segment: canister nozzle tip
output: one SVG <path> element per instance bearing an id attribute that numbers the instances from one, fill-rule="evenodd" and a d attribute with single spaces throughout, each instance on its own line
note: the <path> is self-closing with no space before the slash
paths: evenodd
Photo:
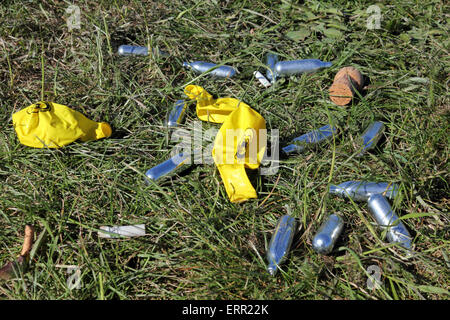
<path id="1" fill-rule="evenodd" d="M 121 46 L 119 46 L 118 50 L 118 54 L 120 55 L 124 55 L 125 53 L 125 48 L 122 44 Z"/>
<path id="2" fill-rule="evenodd" d="M 271 276 L 274 276 L 276 273 L 277 269 L 276 265 L 272 264 L 270 264 L 267 268 L 267 270 Z"/>

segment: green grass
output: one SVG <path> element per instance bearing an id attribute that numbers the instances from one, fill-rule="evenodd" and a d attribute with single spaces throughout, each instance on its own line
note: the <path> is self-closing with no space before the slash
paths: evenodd
<path id="1" fill-rule="evenodd" d="M 0 262 L 1 266 L 18 255 L 26 222 L 49 234 L 21 279 L 0 282 L 0 298 L 7 299 L 449 299 L 449 132 L 449 7 L 442 1 L 397 1 L 393 4 L 379 3 L 382 15 L 381 30 L 366 29 L 370 1 L 293 4 L 286 1 L 77 1 L 81 11 L 81 28 L 69 32 L 66 24 L 68 1 L 8 1 L 0 5 Z M 185 98 L 183 88 L 190 83 L 200 85 L 217 97 L 233 96 L 245 102 L 265 117 L 268 129 L 279 129 L 282 145 L 290 139 L 334 120 L 341 132 L 333 142 L 282 161 L 280 170 L 273 176 L 252 175 L 258 198 L 242 204 L 230 204 L 215 165 L 199 165 L 158 185 L 145 186 L 142 178 L 146 170 L 167 158 L 175 143 L 163 122 L 174 101 Z M 19 144 L 13 128 L 11 114 L 41 99 L 41 97 L 78 110 L 93 120 L 110 122 L 114 132 L 111 138 L 85 143 L 74 143 L 58 150 L 34 149 Z M 400 216 L 413 235 L 417 256 L 405 260 L 402 249 L 387 245 L 364 204 L 355 204 L 327 194 L 328 184 L 361 179 L 399 182 L 402 196 L 392 205 Z M 263 90 L 252 76 L 253 70 L 263 70 L 262 62 L 268 50 L 279 53 L 282 59 L 316 58 L 334 63 L 332 67 L 317 73 L 283 79 L 275 86 Z M 300 224 L 289 258 L 275 278 L 266 273 L 265 252 L 278 218 L 285 213 L 287 204 Z M 371 80 L 360 100 L 344 108 L 330 103 L 327 90 L 340 66 L 354 65 Z M 330 256 L 317 255 L 311 248 L 311 238 L 329 213 L 338 213 L 346 220 L 343 236 Z M 192 59 L 235 65 L 241 73 L 231 80 L 215 80 L 183 70 L 181 63 Z M 375 119 L 385 122 L 386 134 L 376 150 L 357 159 L 356 138 Z M 102 225 L 124 225 L 146 223 L 147 237 L 112 241 L 98 238 L 97 231 Z M 120 57 L 115 53 L 119 44 L 149 45 L 170 52 L 170 57 Z M 81 290 L 69 290 L 66 283 L 70 275 L 61 265 L 78 265 L 82 272 Z M 367 289 L 367 268 L 373 264 L 381 268 L 382 289 Z M 191 104 L 184 127 L 188 130 L 197 117 Z M 219 126 L 203 122 L 202 130 Z"/>

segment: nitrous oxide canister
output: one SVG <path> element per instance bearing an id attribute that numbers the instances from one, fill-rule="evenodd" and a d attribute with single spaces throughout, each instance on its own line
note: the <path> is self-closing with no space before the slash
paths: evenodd
<path id="1" fill-rule="evenodd" d="M 120 45 L 118 49 L 118 54 L 121 55 L 125 56 L 134 55 L 138 55 L 147 56 L 149 53 L 148 47 L 143 46 L 123 45 Z M 169 55 L 168 53 L 163 51 L 156 48 L 155 47 L 152 51 L 154 55 L 158 55 L 164 57 Z"/>
<path id="2" fill-rule="evenodd" d="M 177 101 L 168 115 L 167 124 L 168 127 L 175 127 L 179 125 L 183 121 L 187 104 L 184 100 L 177 100 Z"/>
<path id="3" fill-rule="evenodd" d="M 190 161 L 190 154 L 186 153 L 180 153 L 163 162 L 148 170 L 147 169 L 146 175 L 147 179 L 155 181 L 160 179 L 164 177 L 169 177 L 187 168 Z"/>
<path id="4" fill-rule="evenodd" d="M 312 241 L 312 246 L 314 250 L 318 253 L 323 254 L 329 254 L 332 250 L 341 233 L 343 229 L 344 224 L 343 220 L 339 216 L 335 214 L 331 214 L 321 226 L 314 237 Z"/>
<path id="5" fill-rule="evenodd" d="M 409 232 L 405 226 L 394 212 L 391 207 L 388 201 L 380 194 L 374 194 L 369 197 L 368 202 L 368 206 L 372 215 L 376 221 L 378 225 L 384 229 L 387 229 L 386 234 L 387 238 L 390 243 L 397 243 L 401 246 L 408 250 L 408 255 L 412 254 L 412 239 Z"/>
<path id="6" fill-rule="evenodd" d="M 299 153 L 303 151 L 308 145 L 316 144 L 330 138 L 335 134 L 336 134 L 337 130 L 334 126 L 326 125 L 318 129 L 311 131 L 292 140 L 293 143 L 287 146 L 282 148 L 282 150 L 286 155 L 290 155 L 292 153 Z"/>
<path id="7" fill-rule="evenodd" d="M 209 70 L 208 75 L 209 74 L 214 77 L 223 78 L 229 78 L 233 77 L 236 73 L 236 71 L 233 67 L 225 65 L 220 66 L 216 67 L 218 66 L 216 64 L 202 61 L 195 61 L 193 62 L 185 62 L 183 63 L 183 67 L 192 69 L 195 72 L 199 74 L 206 72 Z M 212 70 L 211 71 L 212 68 L 216 68 Z"/>
<path id="8" fill-rule="evenodd" d="M 331 185 L 329 189 L 329 194 L 335 194 L 343 198 L 350 198 L 356 201 L 367 201 L 371 195 L 376 194 L 382 194 L 388 198 L 393 199 L 397 196 L 399 188 L 397 184 L 392 183 L 382 182 L 354 181 L 348 181 L 342 183 L 338 185 Z"/>
<path id="9" fill-rule="evenodd" d="M 307 59 L 303 60 L 280 61 L 275 64 L 275 72 L 276 76 L 287 76 L 304 73 L 308 73 L 315 72 L 323 68 L 331 67 L 332 63 L 330 62 L 324 62 L 320 60 L 316 59 Z"/>
<path id="10" fill-rule="evenodd" d="M 268 68 L 268 69 L 266 72 L 266 77 L 270 82 L 274 83 L 276 80 L 275 69 L 275 65 L 278 61 L 279 58 L 277 54 L 272 53 L 268 53 L 266 56 L 266 60 L 265 63 Z"/>
<path id="11" fill-rule="evenodd" d="M 374 148 L 381 137 L 384 131 L 385 126 L 382 122 L 376 121 L 369 125 L 362 135 L 358 140 L 358 144 L 361 149 L 362 149 L 358 156 L 361 156 L 366 152 Z"/>
<path id="12" fill-rule="evenodd" d="M 296 221 L 291 215 L 285 215 L 280 218 L 278 222 L 274 233 L 272 236 L 267 253 L 267 258 L 269 263 L 267 269 L 271 276 L 275 275 L 280 264 L 284 262 L 289 252 L 296 229 Z"/>

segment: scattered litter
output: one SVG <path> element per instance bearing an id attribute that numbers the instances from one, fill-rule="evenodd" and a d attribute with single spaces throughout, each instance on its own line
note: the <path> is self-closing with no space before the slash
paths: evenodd
<path id="1" fill-rule="evenodd" d="M 356 68 L 352 67 L 344 67 L 338 71 L 335 77 L 332 85 L 329 90 L 330 99 L 336 104 L 342 106 L 346 105 L 351 102 L 357 91 L 361 90 L 363 86 L 363 76 Z"/>
<path id="2" fill-rule="evenodd" d="M 278 221 L 276 228 L 269 244 L 267 254 L 267 258 L 269 263 L 267 269 L 270 275 L 274 276 L 276 273 L 280 265 L 285 261 L 290 249 L 296 230 L 296 221 L 292 216 L 288 215 L 283 215 Z"/>
<path id="3" fill-rule="evenodd" d="M 203 121 L 218 123 L 223 123 L 228 116 L 240 106 L 245 104 L 237 99 L 228 97 L 222 98 L 214 99 L 212 95 L 208 93 L 205 89 L 199 86 L 195 85 L 189 85 L 185 87 L 184 92 L 189 98 L 196 101 L 196 113 L 199 119 Z"/>
<path id="4" fill-rule="evenodd" d="M 385 182 L 375 183 L 377 182 L 355 181 L 347 181 L 337 186 L 331 185 L 329 190 L 330 194 L 335 194 L 343 198 L 349 198 L 355 201 L 367 201 L 369 209 L 379 226 L 385 229 L 389 243 L 397 243 L 408 250 L 408 256 L 412 256 L 412 251 L 411 236 L 403 223 L 399 219 L 397 215 L 393 212 L 389 203 L 386 198 L 394 199 L 398 194 L 399 187 L 395 184 Z"/>
<path id="5" fill-rule="evenodd" d="M 169 127 L 176 127 L 180 124 L 181 124 L 184 118 L 187 104 L 184 100 L 178 100 L 170 112 L 168 116 L 167 125 Z"/>
<path id="6" fill-rule="evenodd" d="M 253 73 L 256 79 L 266 88 L 270 87 L 271 85 L 271 83 L 258 71 L 256 71 Z"/>
<path id="7" fill-rule="evenodd" d="M 225 65 L 219 66 L 213 63 L 206 62 L 200 61 L 195 61 L 193 62 L 184 62 L 183 67 L 192 69 L 195 72 L 199 74 L 203 73 L 208 72 L 208 74 L 214 77 L 223 78 L 229 78 L 233 77 L 236 73 L 236 69 L 230 66 Z"/>
<path id="8" fill-rule="evenodd" d="M 330 62 L 324 62 L 320 60 L 316 59 L 304 59 L 306 60 L 301 60 L 281 61 L 277 62 L 274 67 L 276 77 L 281 76 L 287 76 L 299 74 L 304 73 L 308 73 L 315 72 L 323 68 L 331 67 L 332 63 Z"/>
<path id="9" fill-rule="evenodd" d="M 112 133 L 111 127 L 106 122 L 96 122 L 89 119 L 79 112 L 71 109 L 67 106 L 50 102 L 39 102 L 12 114 L 13 124 L 19 140 L 24 145 L 37 148 L 59 148 L 75 141 L 79 139 L 84 142 L 109 137 Z"/>
<path id="10" fill-rule="evenodd" d="M 234 98 L 223 98 L 215 99 L 200 86 L 190 85 L 185 88 L 185 92 L 189 98 L 197 100 L 197 114 L 201 120 L 210 122 L 223 123 L 215 138 L 212 156 L 220 174 L 230 201 L 236 203 L 245 201 L 251 198 L 257 198 L 256 191 L 249 180 L 245 169 L 256 169 L 259 167 L 265 152 L 267 142 L 265 136 L 261 137 L 265 132 L 266 126 L 264 118 L 258 113 L 245 103 Z"/>
<path id="11" fill-rule="evenodd" d="M 318 253 L 323 254 L 329 254 L 332 250 L 342 231 L 344 226 L 344 222 L 339 216 L 335 214 L 331 214 L 321 226 L 314 237 L 312 241 L 312 246 L 314 250 Z"/>
<path id="12" fill-rule="evenodd" d="M 371 123 L 359 139 L 358 144 L 359 142 L 359 147 L 363 149 L 361 151 L 358 155 L 358 156 L 362 156 L 365 152 L 370 150 L 374 148 L 384 132 L 385 127 L 383 123 L 378 121 L 374 121 L 376 122 Z"/>
<path id="13" fill-rule="evenodd" d="M 305 147 L 309 145 L 316 144 L 330 138 L 338 132 L 335 126 L 326 125 L 316 130 L 314 130 L 292 140 L 293 143 L 287 146 L 282 148 L 282 151 L 287 155 L 294 153 L 299 153 L 303 151 Z"/>
<path id="14" fill-rule="evenodd" d="M 34 227 L 30 225 L 26 225 L 25 228 L 24 243 L 23 241 L 22 249 L 20 254 L 15 261 L 9 262 L 3 267 L 0 270 L 0 279 L 7 280 L 11 279 L 15 277 L 19 277 L 21 274 L 25 272 L 27 267 L 30 253 L 33 244 L 34 238 Z"/>
<path id="15" fill-rule="evenodd" d="M 146 56 L 149 54 L 149 50 L 147 47 L 143 46 L 122 45 L 121 45 L 118 49 L 118 54 L 121 55 L 127 56 L 128 55 L 139 55 Z M 153 48 L 152 52 L 154 56 L 159 56 L 166 57 L 170 55 L 167 52 L 160 50 L 157 48 Z"/>
<path id="16" fill-rule="evenodd" d="M 190 161 L 190 154 L 180 153 L 146 171 L 146 175 L 147 179 L 154 181 L 158 180 L 164 177 L 168 177 L 172 176 L 181 171 L 189 167 Z M 146 180 L 147 184 L 150 182 Z"/>
<path id="17" fill-rule="evenodd" d="M 368 200 L 368 206 L 372 215 L 380 227 L 387 229 L 386 232 L 387 238 L 390 243 L 396 243 L 408 250 L 408 256 L 411 256 L 413 254 L 412 249 L 412 237 L 403 223 L 399 218 L 393 211 L 389 203 L 386 199 L 382 194 L 377 193 L 370 196 Z"/>
<path id="18" fill-rule="evenodd" d="M 277 54 L 272 53 L 268 53 L 266 56 L 265 63 L 268 68 L 268 69 L 266 72 L 266 76 L 268 80 L 270 80 L 271 83 L 275 83 L 276 79 L 275 68 L 275 64 L 278 62 L 279 58 Z"/>
<path id="19" fill-rule="evenodd" d="M 148 55 L 148 48 L 143 46 L 121 45 L 118 49 L 118 54 L 121 55 L 144 55 L 144 56 Z"/>
<path id="20" fill-rule="evenodd" d="M 348 181 L 342 183 L 338 185 L 331 185 L 329 189 L 329 194 L 335 194 L 343 198 L 350 198 L 354 201 L 367 201 L 371 195 L 376 194 L 382 194 L 386 197 L 393 199 L 397 196 L 399 188 L 397 184 L 392 183 L 382 182 L 354 181 Z"/>
<path id="21" fill-rule="evenodd" d="M 110 238 L 133 237 L 137 237 L 144 236 L 146 235 L 145 230 L 145 224 L 137 224 L 139 225 L 119 226 L 111 226 L 113 227 L 106 226 L 102 226 L 99 228 L 105 232 L 99 231 L 97 235 L 101 238 Z"/>
<path id="22" fill-rule="evenodd" d="M 216 136 L 212 153 L 214 161 L 217 166 L 223 181 L 228 196 L 231 202 L 240 202 L 245 201 L 251 198 L 257 198 L 256 191 L 249 180 L 245 169 L 257 169 L 262 161 L 266 147 L 267 142 L 262 134 L 266 128 L 265 120 L 261 115 L 245 104 L 241 103 L 238 109 L 231 113 L 230 115 L 224 122 Z M 236 139 L 230 141 L 227 136 L 230 132 L 234 132 Z"/>

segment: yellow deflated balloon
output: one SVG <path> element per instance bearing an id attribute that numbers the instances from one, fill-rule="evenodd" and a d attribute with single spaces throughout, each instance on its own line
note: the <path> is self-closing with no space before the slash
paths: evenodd
<path id="1" fill-rule="evenodd" d="M 217 166 L 225 187 L 228 196 L 231 202 L 242 202 L 252 198 L 257 198 L 256 191 L 249 180 L 245 168 L 257 169 L 262 161 L 266 148 L 266 124 L 264 118 L 249 106 L 241 101 L 233 98 L 221 98 L 215 99 L 205 90 L 199 86 L 190 85 L 185 88 L 185 93 L 192 99 L 197 99 L 197 115 L 201 120 L 219 123 L 223 123 L 215 139 L 212 153 L 214 161 Z"/>
<path id="2" fill-rule="evenodd" d="M 209 122 L 218 123 L 223 123 L 230 113 L 237 109 L 239 104 L 244 104 L 238 100 L 234 98 L 222 98 L 214 99 L 212 95 L 208 93 L 205 89 L 199 86 L 195 85 L 190 85 L 185 88 L 184 92 L 189 98 L 197 100 L 196 111 L 197 115 L 200 120 Z"/>
<path id="3" fill-rule="evenodd" d="M 59 148 L 76 140 L 87 141 L 100 139 L 110 136 L 112 132 L 111 127 L 106 122 L 96 122 L 89 119 L 79 112 L 63 105 L 50 102 L 39 102 L 12 114 L 13 124 L 19 140 L 24 145 L 37 148 Z"/>

